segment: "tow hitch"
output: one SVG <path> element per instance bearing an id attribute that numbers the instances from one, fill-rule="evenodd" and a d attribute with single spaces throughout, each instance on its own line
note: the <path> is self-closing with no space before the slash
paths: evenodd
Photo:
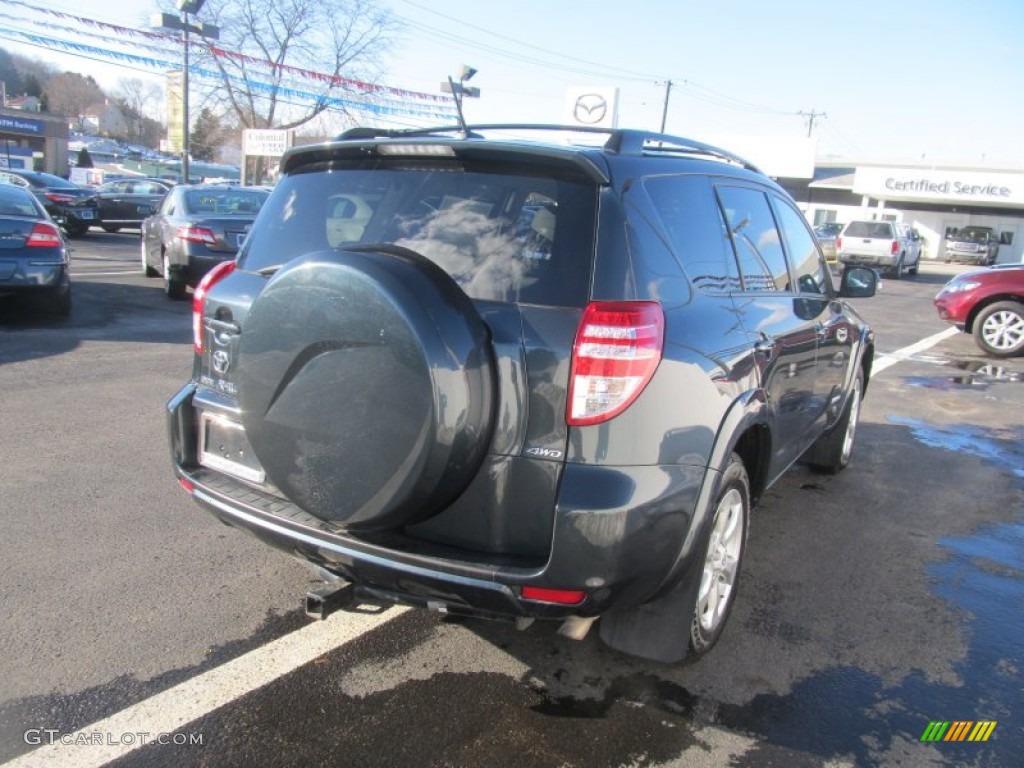
<path id="1" fill-rule="evenodd" d="M 307 592 L 304 603 L 306 615 L 311 618 L 321 620 L 325 619 L 332 613 L 351 604 L 355 598 L 355 584 L 342 580 L 333 580 Z"/>

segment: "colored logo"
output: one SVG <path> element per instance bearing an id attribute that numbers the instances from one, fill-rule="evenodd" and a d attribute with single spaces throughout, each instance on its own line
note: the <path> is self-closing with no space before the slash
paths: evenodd
<path id="1" fill-rule="evenodd" d="M 931 721 L 919 740 L 923 742 L 936 742 L 940 741 L 953 742 L 971 741 L 975 742 L 988 741 L 998 721 Z"/>

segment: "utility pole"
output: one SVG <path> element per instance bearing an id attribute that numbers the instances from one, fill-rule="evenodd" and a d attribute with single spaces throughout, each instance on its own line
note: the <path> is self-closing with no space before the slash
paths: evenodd
<path id="1" fill-rule="evenodd" d="M 661 123 L 660 132 L 663 134 L 666 128 L 667 114 L 669 103 L 670 94 L 673 84 L 672 80 L 668 80 L 665 84 L 666 88 Z"/>
<path id="2" fill-rule="evenodd" d="M 819 117 L 827 118 L 827 114 L 823 112 L 819 113 L 813 109 L 809 114 L 802 111 L 798 112 L 800 116 L 808 118 L 808 131 L 807 136 L 811 138 L 815 119 Z"/>

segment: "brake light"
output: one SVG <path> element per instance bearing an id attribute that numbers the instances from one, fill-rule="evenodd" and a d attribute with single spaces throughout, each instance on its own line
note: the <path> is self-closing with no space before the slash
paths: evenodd
<path id="1" fill-rule="evenodd" d="M 67 194 L 51 192 L 46 192 L 45 196 L 49 201 L 60 204 L 70 203 L 75 199 L 74 196 Z"/>
<path id="2" fill-rule="evenodd" d="M 900 246 L 898 240 L 893 240 L 891 244 L 891 255 L 895 256 L 899 254 Z"/>
<path id="3" fill-rule="evenodd" d="M 34 225 L 26 241 L 26 246 L 33 247 L 60 247 L 62 242 L 59 231 L 55 226 L 47 223 L 39 222 Z"/>
<path id="4" fill-rule="evenodd" d="M 585 591 L 579 590 L 554 589 L 534 586 L 523 586 L 521 592 L 522 598 L 527 600 L 572 605 L 576 605 L 583 602 L 587 595 Z"/>
<path id="5" fill-rule="evenodd" d="M 625 410 L 638 396 L 652 377 L 662 357 L 664 329 L 664 316 L 660 305 L 652 302 L 592 302 L 587 307 L 580 322 L 572 354 L 567 421 L 568 426 L 582 426 L 605 422 Z"/>
<path id="6" fill-rule="evenodd" d="M 841 250 L 842 248 L 842 238 L 838 236 L 835 240 L 835 246 L 836 250 Z"/>
<path id="7" fill-rule="evenodd" d="M 203 351 L 203 345 L 202 320 L 204 312 L 204 304 L 208 291 L 217 283 L 223 279 L 234 270 L 236 265 L 234 261 L 224 261 L 217 265 L 205 275 L 194 290 L 192 302 L 193 326 L 193 334 L 195 353 L 201 355 Z"/>
<path id="8" fill-rule="evenodd" d="M 189 226 L 182 226 L 177 228 L 175 235 L 177 238 L 185 241 L 202 243 L 208 245 L 215 245 L 217 241 L 216 237 L 212 230 L 203 227 Z"/>

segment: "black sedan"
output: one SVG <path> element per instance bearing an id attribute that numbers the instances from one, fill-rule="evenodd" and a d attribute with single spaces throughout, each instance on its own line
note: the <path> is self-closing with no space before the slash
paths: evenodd
<path id="1" fill-rule="evenodd" d="M 142 220 L 156 212 L 165 196 L 172 187 L 170 183 L 153 179 L 142 178 L 138 179 L 121 179 L 104 183 L 94 191 L 100 207 L 101 228 L 108 232 L 116 232 L 123 228 L 140 228 Z"/>
<path id="2" fill-rule="evenodd" d="M 71 236 L 76 237 L 84 235 L 92 224 L 100 224 L 101 220 L 98 203 L 91 188 L 80 186 L 53 174 L 15 169 L 2 169 L 0 173 L 0 181 L 27 188 L 36 196 L 53 219 Z"/>
<path id="3" fill-rule="evenodd" d="M 163 275 L 165 292 L 172 299 L 184 299 L 187 286 L 195 286 L 208 271 L 221 262 L 234 258 L 259 210 L 270 193 L 264 189 L 249 187 L 206 185 L 180 185 L 174 187 L 165 197 L 157 213 L 142 221 L 141 255 L 142 269 L 147 276 Z"/>
<path id="4" fill-rule="evenodd" d="M 68 316 L 71 308 L 71 289 L 67 247 L 60 230 L 34 195 L 25 188 L 0 182 L 0 298 L 26 296 L 36 301 L 44 308 L 60 316 Z"/>

